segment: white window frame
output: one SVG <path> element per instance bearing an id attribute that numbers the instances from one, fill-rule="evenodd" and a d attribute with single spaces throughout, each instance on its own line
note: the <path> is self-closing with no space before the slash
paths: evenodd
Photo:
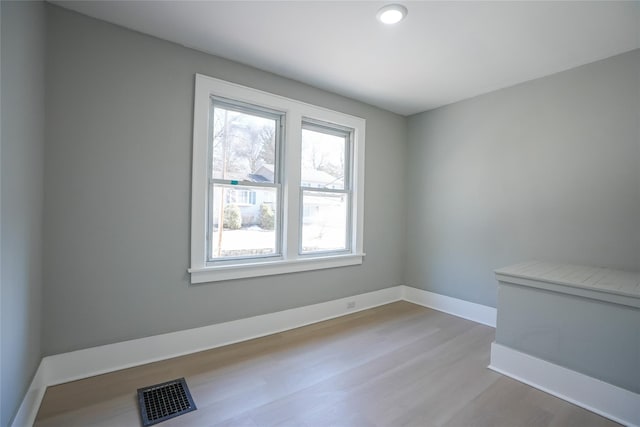
<path id="1" fill-rule="evenodd" d="M 279 201 L 276 207 L 277 212 L 281 211 L 282 204 L 281 165 L 281 146 L 284 139 L 282 134 L 284 130 L 282 125 L 285 118 L 284 113 L 279 111 L 265 111 L 264 106 L 251 105 L 234 100 L 222 99 L 216 95 L 210 97 L 207 148 L 207 162 L 208 166 L 207 177 L 209 189 L 207 195 L 207 235 L 210 237 L 213 225 L 211 212 L 213 208 L 213 189 L 218 188 L 226 188 L 230 190 L 250 191 L 261 188 L 275 190 Z M 276 155 L 274 167 L 275 176 L 272 183 L 260 183 L 227 179 L 213 178 L 212 148 L 209 144 L 213 134 L 213 127 L 211 121 L 216 106 L 226 109 L 232 107 L 246 114 L 267 117 L 274 120 L 277 128 L 275 146 Z M 249 256 L 221 257 L 214 260 L 210 255 L 211 247 L 207 247 L 207 258 L 204 266 L 232 265 L 261 258 L 274 257 L 281 257 L 281 216 L 277 215 L 275 227 L 276 237 L 274 253 L 261 255 Z M 210 239 L 207 244 L 212 245 Z"/>
<path id="2" fill-rule="evenodd" d="M 353 221 L 351 210 L 354 190 L 351 184 L 352 166 L 352 140 L 353 130 L 349 129 L 333 124 L 322 123 L 307 117 L 303 118 L 302 129 L 307 129 L 328 134 L 334 134 L 345 138 L 345 145 L 344 149 L 345 161 L 345 173 L 343 179 L 343 188 L 341 189 L 318 187 L 308 186 L 304 186 L 301 179 L 299 184 L 301 201 L 300 206 L 299 228 L 302 230 L 304 213 L 303 201 L 304 193 L 314 193 L 312 192 L 325 193 L 342 194 L 347 197 L 346 249 L 330 250 L 303 251 L 303 243 L 302 234 L 300 232 L 298 252 L 302 255 L 319 255 L 333 253 L 347 253 L 351 252 L 351 246 L 352 242 L 349 238 L 352 233 Z"/>
<path id="3" fill-rule="evenodd" d="M 196 73 L 195 80 L 192 178 L 191 247 L 191 265 L 189 269 L 192 284 L 322 269 L 362 264 L 364 256 L 363 247 L 364 213 L 365 120 L 360 118 L 255 89 L 202 75 Z M 281 163 L 283 168 L 282 187 L 282 241 L 281 256 L 266 259 L 252 258 L 220 263 L 207 263 L 207 211 L 209 178 L 208 174 L 210 101 L 212 96 L 224 98 L 283 112 L 285 113 L 285 127 Z M 300 178 L 301 174 L 301 147 L 302 123 L 307 120 L 322 122 L 353 130 L 351 148 L 351 184 L 352 192 L 350 212 L 351 232 L 348 251 L 301 254 L 299 248 L 302 218 Z"/>

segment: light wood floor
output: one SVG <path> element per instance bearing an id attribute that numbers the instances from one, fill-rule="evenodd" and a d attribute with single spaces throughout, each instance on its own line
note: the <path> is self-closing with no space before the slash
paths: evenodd
<path id="1" fill-rule="evenodd" d="M 37 417 L 36 426 L 141 426 L 136 399 L 136 389 L 185 376 L 198 410 L 164 422 L 161 426 L 440 426 L 610 426 L 618 424 L 487 369 L 494 329 L 405 302 L 398 302 L 336 319 L 238 344 L 107 374 L 48 388 Z"/>

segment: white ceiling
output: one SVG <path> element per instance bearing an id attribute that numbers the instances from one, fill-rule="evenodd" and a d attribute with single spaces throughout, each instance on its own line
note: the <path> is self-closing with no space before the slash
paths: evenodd
<path id="1" fill-rule="evenodd" d="M 608 57 L 640 47 L 640 1 L 576 1 L 526 2 L 450 1 L 439 2 L 394 0 L 405 5 L 409 11 L 407 18 L 396 26 L 385 26 L 375 20 L 377 9 L 390 2 L 371 1 L 53 1 L 56 5 L 164 39 L 265 70 L 405 115 L 416 113 Z"/>

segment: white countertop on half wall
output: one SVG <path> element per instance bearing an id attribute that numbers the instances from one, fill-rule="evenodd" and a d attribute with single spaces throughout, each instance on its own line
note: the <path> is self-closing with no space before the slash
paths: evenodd
<path id="1" fill-rule="evenodd" d="M 529 261 L 494 270 L 498 281 L 564 293 L 640 308 L 640 272 L 633 272 L 600 267 L 596 267 L 541 261 Z"/>

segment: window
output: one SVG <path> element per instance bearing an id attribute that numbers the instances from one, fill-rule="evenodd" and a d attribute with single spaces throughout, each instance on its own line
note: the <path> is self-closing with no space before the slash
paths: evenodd
<path id="1" fill-rule="evenodd" d="M 349 212 L 352 192 L 350 188 L 349 157 L 352 130 L 326 125 L 320 125 L 303 120 L 301 140 L 302 147 L 301 160 L 301 204 L 303 208 L 301 227 L 301 244 L 300 253 L 310 253 L 326 251 L 347 251 L 351 248 L 349 238 L 351 225 Z"/>
<path id="2" fill-rule="evenodd" d="M 250 190 L 246 190 L 240 191 L 233 189 L 235 191 L 229 192 L 229 203 L 235 203 L 241 205 L 256 205 L 256 191 Z"/>
<path id="3" fill-rule="evenodd" d="M 362 243 L 363 219 L 364 138 L 365 123 L 363 119 L 204 76 L 196 75 L 194 115 L 191 245 L 191 283 L 197 283 L 361 264 L 364 257 Z"/>
<path id="4" fill-rule="evenodd" d="M 281 200 L 280 161 L 278 153 L 282 134 L 283 113 L 262 108 L 252 105 L 211 97 L 209 111 L 210 116 L 208 144 L 209 175 L 207 217 L 207 262 L 246 258 L 254 258 L 280 255 L 281 240 L 279 215 Z M 255 203 L 260 199 L 260 207 Z"/>

